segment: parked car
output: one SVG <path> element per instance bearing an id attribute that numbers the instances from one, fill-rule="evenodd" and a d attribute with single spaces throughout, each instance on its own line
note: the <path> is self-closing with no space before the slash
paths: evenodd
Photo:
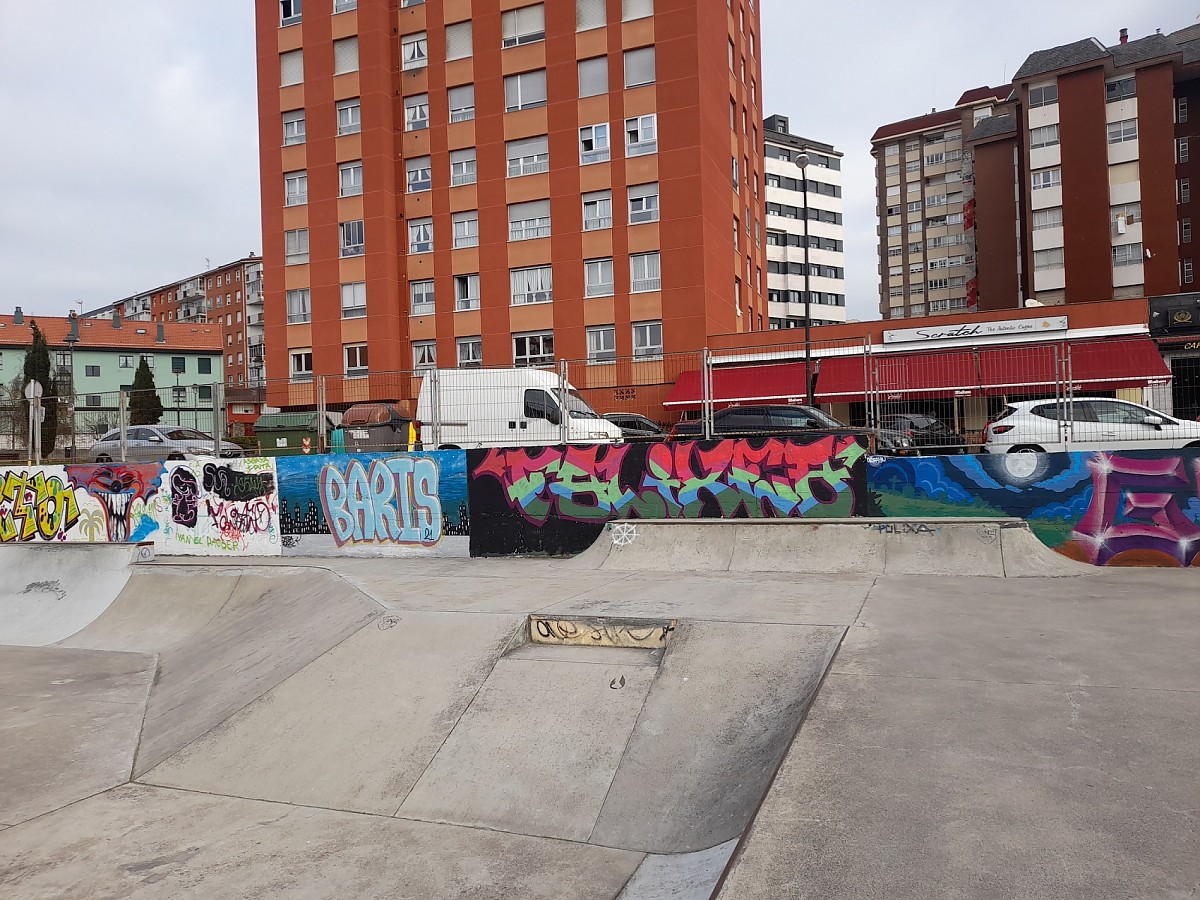
<path id="1" fill-rule="evenodd" d="M 193 428 L 161 425 L 132 426 L 126 429 L 126 460 L 176 460 L 215 457 L 213 437 Z M 91 447 L 90 458 L 93 462 L 110 462 L 121 459 L 121 430 L 115 430 L 106 434 Z M 239 445 L 226 441 L 220 441 L 220 457 L 241 457 L 244 451 Z"/>
<path id="2" fill-rule="evenodd" d="M 923 452 L 938 454 L 960 454 L 968 452 L 966 439 L 941 420 L 933 416 L 922 413 L 895 413 L 882 416 L 880 423 L 883 428 L 904 433 L 912 439 L 914 446 Z"/>
<path id="3" fill-rule="evenodd" d="M 422 444 L 426 449 L 463 449 L 489 447 L 554 445 L 564 442 L 585 444 L 614 443 L 621 440 L 621 428 L 599 416 L 569 383 L 560 399 L 560 377 L 553 372 L 532 368 L 511 369 L 439 369 L 436 397 L 431 377 L 423 377 L 417 404 L 417 416 Z M 434 441 L 435 401 L 440 409 L 440 435 Z"/>
<path id="4" fill-rule="evenodd" d="M 1077 450 L 1174 449 L 1185 447 L 1200 447 L 1200 423 L 1176 419 L 1148 407 L 1126 401 L 1104 398 L 1079 397 L 1070 401 L 1050 400 L 1011 402 L 987 427 L 985 453 L 1054 452 L 1069 449 Z"/>
<path id="5" fill-rule="evenodd" d="M 902 432 L 878 428 L 852 428 L 815 408 L 798 405 L 753 405 L 729 407 L 713 414 L 712 438 L 786 437 L 791 435 L 835 431 L 850 431 L 875 435 L 877 452 L 895 455 L 916 455 L 912 440 Z M 680 423 L 673 428 L 671 435 L 672 440 L 694 440 L 703 437 L 702 421 L 693 420 Z"/>
<path id="6" fill-rule="evenodd" d="M 624 440 L 662 440 L 668 438 L 668 431 L 660 425 L 647 417 L 636 413 L 616 412 L 603 414 L 603 418 L 620 427 Z"/>

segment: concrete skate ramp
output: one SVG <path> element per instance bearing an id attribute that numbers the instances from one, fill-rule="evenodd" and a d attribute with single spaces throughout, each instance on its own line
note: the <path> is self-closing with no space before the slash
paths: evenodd
<path id="1" fill-rule="evenodd" d="M 856 519 L 759 519 L 684 521 L 666 520 L 623 521 L 610 523 L 591 548 L 564 565 L 575 567 L 621 571 L 680 571 L 791 572 L 815 574 L 938 575 L 966 575 L 1000 577 L 1047 577 L 1094 574 L 1092 567 L 1066 559 L 1040 542 L 1022 519 L 933 518 L 929 519 L 904 518 Z"/>
<path id="2" fill-rule="evenodd" d="M 187 597 L 229 594 L 221 610 L 187 639 L 161 651 L 133 775 L 143 774 L 344 640 L 380 613 L 379 606 L 332 574 L 316 569 L 262 568 L 231 575 L 211 574 L 207 568 L 172 568 L 160 576 L 165 594 Z M 225 580 L 236 580 L 230 591 Z"/>
<path id="3" fill-rule="evenodd" d="M 130 577 L 130 567 L 144 551 L 140 544 L 26 543 L 0 546 L 0 645 L 44 646 L 68 638 L 98 618 L 116 598 Z"/>

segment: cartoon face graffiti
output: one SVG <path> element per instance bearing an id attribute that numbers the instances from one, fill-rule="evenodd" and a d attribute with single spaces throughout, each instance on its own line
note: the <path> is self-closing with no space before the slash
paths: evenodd
<path id="1" fill-rule="evenodd" d="M 99 501 L 105 513 L 108 541 L 113 542 L 124 542 L 129 540 L 131 529 L 130 520 L 135 501 L 146 502 L 158 492 L 164 468 L 158 463 L 135 465 L 68 466 L 68 475 L 77 485 Z"/>

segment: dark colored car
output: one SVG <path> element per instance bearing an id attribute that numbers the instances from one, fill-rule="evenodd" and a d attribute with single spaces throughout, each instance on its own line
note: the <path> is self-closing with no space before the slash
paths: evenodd
<path id="1" fill-rule="evenodd" d="M 732 438 L 779 437 L 816 432 L 855 432 L 874 436 L 877 452 L 895 455 L 915 455 L 913 441 L 901 432 L 887 429 L 853 428 L 814 408 L 797 405 L 753 405 L 727 408 L 713 414 L 713 439 Z M 703 426 L 701 420 L 679 422 L 671 432 L 672 440 L 694 440 L 703 438 Z"/>
<path id="2" fill-rule="evenodd" d="M 667 430 L 652 420 L 640 414 L 623 412 L 605 413 L 603 418 L 620 427 L 624 440 L 665 440 L 668 435 Z"/>
<path id="3" fill-rule="evenodd" d="M 968 452 L 966 440 L 940 419 L 923 413 L 898 413 L 881 416 L 881 426 L 886 429 L 901 432 L 909 436 L 917 449 L 937 454 L 962 454 Z"/>

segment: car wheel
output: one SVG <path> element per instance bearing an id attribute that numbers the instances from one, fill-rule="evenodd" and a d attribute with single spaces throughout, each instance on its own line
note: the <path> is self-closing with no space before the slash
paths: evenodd
<path id="1" fill-rule="evenodd" d="M 1035 445 L 1018 445 L 1011 448 L 1008 453 L 1012 454 L 1019 453 L 1025 453 L 1029 454 L 1038 453 L 1044 453 L 1045 451 L 1042 447 Z"/>
<path id="2" fill-rule="evenodd" d="M 108 463 L 112 462 L 112 458 L 106 454 L 100 454 L 96 457 L 95 462 L 100 463 Z"/>

